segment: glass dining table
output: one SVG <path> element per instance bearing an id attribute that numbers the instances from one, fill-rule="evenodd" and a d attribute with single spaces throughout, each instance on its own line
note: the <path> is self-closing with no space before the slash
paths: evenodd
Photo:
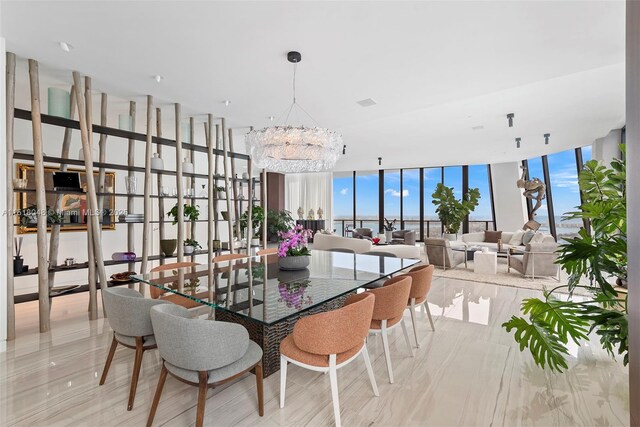
<path id="1" fill-rule="evenodd" d="M 265 377 L 279 370 L 279 343 L 292 331 L 296 321 L 301 317 L 342 307 L 344 300 L 359 289 L 369 284 L 415 265 L 419 260 L 386 257 L 382 256 L 313 250 L 309 267 L 303 270 L 291 271 L 279 270 L 277 254 L 244 258 L 220 263 L 178 268 L 131 276 L 132 280 L 149 285 L 145 296 L 168 301 L 190 308 L 206 306 L 211 308 L 210 315 L 217 320 L 237 323 L 246 327 L 252 340 L 263 348 L 263 371 Z"/>

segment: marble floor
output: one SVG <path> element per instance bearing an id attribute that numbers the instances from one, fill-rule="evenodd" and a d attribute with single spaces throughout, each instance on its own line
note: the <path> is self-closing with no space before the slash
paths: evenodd
<path id="1" fill-rule="evenodd" d="M 409 356 L 400 327 L 393 331 L 391 349 L 396 383 L 389 385 L 380 340 L 371 337 L 368 344 L 381 397 L 374 397 L 361 358 L 340 370 L 338 376 L 342 421 L 345 426 L 368 425 L 395 426 L 495 426 L 499 425 L 572 426 L 616 426 L 629 424 L 628 371 L 619 361 L 612 360 L 599 346 L 596 338 L 589 344 L 571 349 L 570 369 L 564 375 L 543 371 L 534 365 L 528 353 L 521 353 L 512 337 L 501 328 L 501 323 L 517 312 L 522 298 L 541 295 L 537 291 L 443 278 L 436 278 L 429 298 L 437 330 L 433 333 L 423 312 L 419 316 L 419 334 L 421 345 L 413 359 Z M 128 426 L 145 425 L 159 372 L 159 356 L 153 351 L 145 354 L 134 410 L 125 411 L 134 352 L 122 348 L 117 351 L 106 384 L 97 386 L 111 337 L 110 328 L 103 318 L 89 322 L 86 315 L 86 297 L 80 295 L 55 299 L 52 315 L 52 332 L 44 334 L 37 333 L 37 304 L 29 303 L 18 305 L 18 339 L 8 344 L 6 353 L 0 353 L 0 426 Z M 230 426 L 333 425 L 333 418 L 328 377 L 290 365 L 285 409 L 278 408 L 279 375 L 273 375 L 265 380 L 265 417 L 258 417 L 254 378 L 249 374 L 230 385 L 210 390 L 206 408 L 205 425 Z M 196 389 L 168 377 L 154 425 L 189 426 L 195 423 Z"/>

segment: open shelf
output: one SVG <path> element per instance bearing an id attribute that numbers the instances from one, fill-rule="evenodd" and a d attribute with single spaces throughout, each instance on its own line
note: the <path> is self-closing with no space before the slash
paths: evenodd
<path id="1" fill-rule="evenodd" d="M 96 196 L 112 196 L 125 198 L 129 197 L 144 198 L 143 194 L 114 193 L 105 192 L 96 192 Z M 50 194 L 86 194 L 86 192 L 82 191 L 52 190 L 45 190 L 45 193 Z M 209 197 L 197 196 L 184 196 L 183 199 L 188 200 L 209 200 Z M 13 188 L 14 193 L 35 193 L 36 189 L 19 189 Z M 177 196 L 165 195 L 167 196 L 155 195 L 150 195 L 151 198 L 177 199 Z M 245 198 L 239 199 L 230 198 L 230 201 L 239 201 L 243 202 L 248 200 Z M 226 198 L 214 198 L 213 201 L 219 201 L 226 202 Z M 261 201 L 259 199 L 255 199 L 253 203 Z"/>

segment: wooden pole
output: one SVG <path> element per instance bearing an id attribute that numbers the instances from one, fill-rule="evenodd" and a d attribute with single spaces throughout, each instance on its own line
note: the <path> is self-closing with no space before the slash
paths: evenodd
<path id="1" fill-rule="evenodd" d="M 48 332 L 50 328 L 50 305 L 48 279 L 47 240 L 47 229 L 46 192 L 44 174 L 40 103 L 39 87 L 38 62 L 29 58 L 29 70 L 31 98 L 33 141 L 36 198 L 37 212 L 37 230 L 38 276 L 39 310 L 39 326 L 40 332 Z"/>
<path id="2" fill-rule="evenodd" d="M 196 203 L 195 198 L 195 177 L 190 177 L 188 180 L 188 186 L 191 190 L 191 195 L 189 199 L 189 204 L 195 207 Z M 189 141 L 193 146 L 195 139 L 195 121 L 193 117 L 190 117 L 190 130 Z M 196 222 L 189 222 L 188 227 L 190 239 L 195 240 L 196 238 Z M 188 151 L 189 155 L 189 159 L 193 166 L 195 171 L 195 165 L 194 150 L 192 149 Z M 195 263 L 195 253 L 191 255 L 191 261 Z"/>
<path id="3" fill-rule="evenodd" d="M 50 267 L 57 267 L 58 251 L 59 247 L 60 225 L 58 224 L 52 224 L 51 228 L 49 248 L 49 257 Z M 61 153 L 61 159 L 69 159 L 69 156 L 72 128 L 65 128 Z M 72 84 L 70 95 L 70 118 L 74 120 L 75 112 L 75 88 Z M 61 210 L 62 194 L 58 194 L 53 208 L 54 212 L 59 212 Z M 49 290 L 53 288 L 55 281 L 55 271 L 51 270 L 49 273 Z M 60 167 L 60 171 L 66 171 L 69 166 L 63 163 Z"/>
<path id="4" fill-rule="evenodd" d="M 240 225 L 238 220 L 241 214 L 239 205 L 240 205 L 238 194 L 238 187 L 237 189 L 238 182 L 236 174 L 235 159 L 232 155 L 230 158 L 231 172 L 231 176 L 233 192 L 233 202 L 236 220 L 235 224 L 237 236 L 241 239 L 241 234 Z M 236 152 L 234 150 L 232 129 L 228 129 L 228 147 L 230 152 L 232 153 Z"/>
<path id="5" fill-rule="evenodd" d="M 225 118 L 222 118 L 222 122 L 221 127 L 223 139 L 223 158 L 224 178 L 225 186 L 226 202 L 228 217 L 229 246 L 229 250 L 231 254 L 235 253 L 233 234 L 233 230 L 234 214 L 233 209 L 231 209 L 231 203 L 229 191 L 228 192 L 229 186 L 228 159 L 227 143 L 226 122 Z M 240 235 L 238 232 L 238 236 Z"/>
<path id="6" fill-rule="evenodd" d="M 147 130 L 146 135 L 145 158 L 144 196 L 143 209 L 144 220 L 143 227 L 142 250 L 142 259 L 140 273 L 143 274 L 147 272 L 147 268 L 149 252 L 150 239 L 151 199 L 150 201 L 152 175 L 151 174 L 152 140 L 153 114 L 153 97 L 147 94 Z"/>
<path id="7" fill-rule="evenodd" d="M 84 154 L 85 170 L 88 175 L 93 172 L 93 154 L 89 143 L 87 121 L 85 114 L 85 102 L 84 97 L 79 89 L 81 87 L 80 74 L 74 70 L 73 75 L 74 83 L 77 89 L 76 94 L 76 99 L 78 110 L 82 144 Z M 107 285 L 106 275 L 104 266 L 100 234 L 94 232 L 92 236 L 95 259 L 93 262 L 96 262 L 101 289 L 105 289 Z M 92 224 L 93 230 L 99 230 L 99 223 L 98 216 L 94 214 L 97 207 L 96 185 L 93 179 L 87 179 L 87 197 L 92 215 L 88 217 Z M 93 261 L 89 259 L 89 264 Z"/>
<path id="8" fill-rule="evenodd" d="M 165 240 L 165 222 L 164 218 L 165 214 L 164 197 L 160 194 L 160 190 L 163 185 L 162 178 L 162 174 L 157 174 L 157 180 L 158 202 L 159 234 L 160 241 Z M 156 130 L 157 138 L 162 138 L 162 121 L 161 108 L 156 108 Z M 159 156 L 162 157 L 162 145 L 157 143 L 156 148 Z M 164 258 L 160 257 L 160 265 L 164 264 Z"/>
<path id="9" fill-rule="evenodd" d="M 15 98 L 15 79 L 16 57 L 14 53 L 7 52 L 6 57 L 6 144 L 7 153 L 5 174 L 7 178 L 6 185 L 13 189 L 12 185 L 14 169 L 13 163 L 14 149 L 14 120 Z M 13 214 L 15 197 L 13 191 L 7 191 L 6 196 L 6 206 L 7 210 L 6 221 L 7 231 L 6 248 L 7 262 L 6 266 L 7 274 L 6 278 L 7 282 L 7 338 L 11 340 L 15 339 L 15 317 L 14 294 L 13 253 L 13 243 L 15 227 L 15 218 Z"/>
<path id="10" fill-rule="evenodd" d="M 88 266 L 88 276 L 89 298 L 88 310 L 90 320 L 97 320 L 97 295 L 96 270 L 94 244 L 94 235 L 100 235 L 100 230 L 101 224 L 98 225 L 98 228 L 94 228 L 94 224 L 88 220 L 87 225 Z M 85 98 L 87 134 L 88 144 L 93 156 L 93 140 L 92 123 L 93 119 L 92 106 L 91 78 L 85 75 Z M 94 181 L 93 173 L 93 169 L 86 169 L 86 181 Z M 86 156 L 86 151 L 83 149 L 83 156 Z M 97 210 L 94 215 L 101 211 Z M 91 206 L 90 210 L 95 210 Z"/>
<path id="11" fill-rule="evenodd" d="M 208 210 L 207 233 L 208 273 L 208 289 L 211 290 L 213 273 L 213 263 L 211 262 L 213 258 L 213 247 L 212 242 L 214 238 L 214 225 L 217 221 L 214 208 L 216 201 L 214 198 L 214 189 L 215 181 L 213 177 L 214 169 L 213 140 L 212 136 L 213 124 L 213 114 L 208 114 L 206 123 L 205 124 L 205 131 L 207 151 L 208 168 L 207 177 L 208 199 Z M 212 309 L 212 314 L 215 312 Z"/>
<path id="12" fill-rule="evenodd" d="M 131 252 L 135 252 L 135 224 L 131 223 L 127 223 L 127 251 Z M 129 168 L 135 167 L 135 141 L 129 138 L 128 143 L 128 153 L 127 164 Z M 135 131 L 136 115 L 136 102 L 130 100 L 129 114 L 131 118 L 131 127 L 130 131 Z M 127 213 L 132 213 L 135 209 L 135 202 L 134 198 L 130 194 L 127 198 Z M 135 263 L 128 263 L 128 271 L 135 271 Z M 135 173 L 131 170 L 129 170 L 127 175 L 129 179 L 133 179 L 135 177 Z M 134 284 L 130 284 L 129 287 L 133 288 Z"/>
<path id="13" fill-rule="evenodd" d="M 182 151 L 181 128 L 181 105 L 178 103 L 175 104 L 175 121 L 176 143 L 176 174 L 177 196 L 177 262 L 183 262 L 184 252 L 184 200 L 183 187 L 182 164 Z"/>
<path id="14" fill-rule="evenodd" d="M 268 219 L 267 198 L 268 197 L 267 190 L 267 172 L 265 168 L 262 171 L 261 189 L 261 193 L 262 205 L 265 213 L 264 218 L 262 234 L 263 246 L 265 248 L 267 248 L 267 230 L 268 222 L 267 224 Z"/>
<path id="15" fill-rule="evenodd" d="M 249 177 L 248 190 L 248 196 L 247 229 L 247 255 L 251 256 L 252 247 L 251 243 L 253 235 L 252 213 L 253 209 L 253 202 L 252 198 L 253 194 L 251 183 L 252 171 L 252 162 L 250 157 L 247 161 L 247 173 Z"/>
<path id="16" fill-rule="evenodd" d="M 218 216 L 217 214 L 219 209 L 218 208 L 217 185 L 217 178 L 219 175 L 219 156 L 217 153 L 215 156 L 215 164 L 214 173 L 216 177 L 213 185 L 217 186 L 216 187 L 216 201 L 214 205 L 214 218 L 216 219 L 214 229 L 215 235 L 215 239 L 218 240 L 220 239 L 219 228 Z M 220 125 L 216 124 L 215 127 L 215 146 L 216 150 L 220 150 Z M 210 127 L 210 132 L 212 129 Z"/>
<path id="17" fill-rule="evenodd" d="M 108 99 L 106 93 L 101 93 L 101 115 L 100 122 L 101 126 L 106 127 L 107 125 L 107 103 Z M 99 163 L 106 163 L 106 144 L 107 134 L 101 134 L 99 140 Z M 99 193 L 105 193 L 105 167 L 99 167 L 98 186 Z M 98 208 L 101 213 L 104 206 L 104 194 L 100 194 L 98 197 Z"/>

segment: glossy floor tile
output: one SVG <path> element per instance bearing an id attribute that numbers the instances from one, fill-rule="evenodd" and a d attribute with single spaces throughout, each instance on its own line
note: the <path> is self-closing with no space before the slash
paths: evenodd
<path id="1" fill-rule="evenodd" d="M 596 338 L 585 346 L 571 348 L 570 368 L 564 375 L 543 371 L 534 365 L 528 353 L 521 353 L 513 339 L 499 325 L 517 312 L 522 298 L 541 295 L 537 291 L 440 278 L 434 280 L 429 300 L 437 331 L 431 331 L 425 313 L 418 314 L 420 347 L 410 358 L 400 328 L 392 332 L 391 354 L 396 382 L 389 385 L 380 338 L 371 336 L 368 345 L 381 396 L 373 396 L 363 363 L 360 359 L 338 371 L 342 425 L 418 426 L 521 426 L 616 426 L 629 424 L 628 372 L 621 362 L 613 360 L 600 348 Z M 9 343 L 7 352 L 0 354 L 0 425 L 41 426 L 132 426 L 145 424 L 158 377 L 160 362 L 156 351 L 146 352 L 134 410 L 125 411 L 134 351 L 122 348 L 117 351 L 106 384 L 97 386 L 111 338 L 108 323 L 103 318 L 89 322 L 86 315 L 86 297 L 80 295 L 55 299 L 52 314 L 52 332 L 44 334 L 37 333 L 37 304 L 30 303 L 18 305 L 18 339 Z M 208 391 L 205 425 L 278 426 L 333 425 L 333 418 L 328 377 L 290 365 L 285 409 L 278 408 L 279 376 L 274 374 L 265 381 L 265 417 L 258 417 L 254 377 L 249 374 L 232 384 Z M 195 424 L 196 388 L 185 385 L 169 377 L 153 425 L 188 426 Z"/>

